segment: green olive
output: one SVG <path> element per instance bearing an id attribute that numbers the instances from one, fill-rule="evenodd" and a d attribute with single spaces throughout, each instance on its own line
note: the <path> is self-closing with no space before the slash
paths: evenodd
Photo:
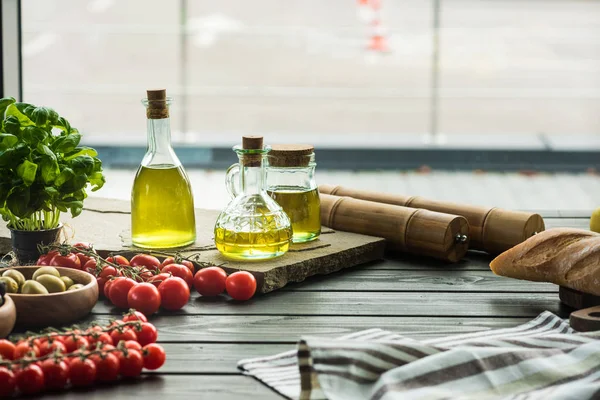
<path id="1" fill-rule="evenodd" d="M 23 274 L 17 270 L 11 269 L 5 271 L 2 275 L 4 277 L 9 277 L 13 279 L 18 283 L 19 287 L 22 286 L 26 279 L 25 278 Z"/>
<path id="2" fill-rule="evenodd" d="M 84 285 L 82 284 L 75 284 L 71 286 L 68 289 L 68 291 L 72 291 L 80 289 L 84 287 Z"/>
<path id="3" fill-rule="evenodd" d="M 4 282 L 6 285 L 6 292 L 9 293 L 18 293 L 19 288 L 19 284 L 11 277 L 6 276 L 2 276 L 1 278 L 0 276 L 0 282 Z"/>
<path id="4" fill-rule="evenodd" d="M 27 280 L 23 285 L 21 292 L 24 294 L 47 294 L 49 293 L 47 289 L 40 283 L 32 280 Z"/>
<path id="5" fill-rule="evenodd" d="M 38 276 L 43 275 L 52 275 L 56 277 L 60 277 L 60 273 L 59 272 L 56 268 L 47 266 L 45 266 L 37 269 L 34 273 L 32 277 L 34 281 Z"/>
<path id="6" fill-rule="evenodd" d="M 47 290 L 50 293 L 64 292 L 66 290 L 66 286 L 64 282 L 58 277 L 51 275 L 45 274 L 37 277 L 35 280 L 43 285 Z"/>
<path id="7" fill-rule="evenodd" d="M 63 281 L 66 287 L 67 288 L 68 288 L 75 284 L 73 280 L 70 277 L 66 276 L 61 276 L 60 279 L 61 280 Z"/>

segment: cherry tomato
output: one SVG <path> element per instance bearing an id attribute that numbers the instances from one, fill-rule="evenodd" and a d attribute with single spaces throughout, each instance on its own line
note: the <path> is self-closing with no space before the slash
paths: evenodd
<path id="1" fill-rule="evenodd" d="M 93 244 L 92 244 L 88 242 L 76 242 L 72 247 L 82 250 L 92 251 L 92 252 L 96 253 L 96 252 L 93 247 Z"/>
<path id="2" fill-rule="evenodd" d="M 246 271 L 238 271 L 228 276 L 226 280 L 226 288 L 227 292 L 233 299 L 238 300 L 247 300 L 251 298 L 254 294 L 256 290 L 257 283 L 255 277 L 250 273 Z"/>
<path id="3" fill-rule="evenodd" d="M 142 350 L 142 346 L 137 341 L 133 340 L 129 340 L 124 343 L 124 344 L 127 349 L 133 349 L 141 351 Z"/>
<path id="4" fill-rule="evenodd" d="M 185 281 L 189 288 L 191 288 L 193 284 L 193 276 L 188 268 L 180 264 L 169 264 L 163 268 L 161 273 L 169 273 L 174 276 L 182 278 Z"/>
<path id="5" fill-rule="evenodd" d="M 76 387 L 82 387 L 91 385 L 94 381 L 96 377 L 96 366 L 93 361 L 88 358 L 84 359 L 78 358 L 74 358 L 70 363 L 70 380 L 72 385 Z"/>
<path id="6" fill-rule="evenodd" d="M 51 251 L 46 254 L 40 255 L 40 256 L 36 262 L 37 267 L 38 266 L 48 266 L 53 257 L 59 253 L 58 251 L 55 250 Z"/>
<path id="7" fill-rule="evenodd" d="M 126 356 L 122 351 L 119 356 L 120 366 L 120 374 L 124 377 L 136 377 L 140 375 L 143 368 L 143 358 L 140 351 L 133 349 L 128 349 Z"/>
<path id="8" fill-rule="evenodd" d="M 78 252 L 74 254 L 78 257 L 80 261 L 80 265 L 84 266 L 87 262 L 93 259 L 92 257 L 79 252 Z"/>
<path id="9" fill-rule="evenodd" d="M 49 264 L 51 266 L 58 266 L 68 268 L 77 269 L 81 269 L 82 267 L 81 263 L 78 257 L 74 253 L 70 253 L 64 256 L 60 254 L 56 254 L 51 260 Z"/>
<path id="10" fill-rule="evenodd" d="M 107 279 L 99 277 L 98 276 L 97 281 L 98 289 L 99 293 L 104 293 L 104 288 L 107 282 Z"/>
<path id="11" fill-rule="evenodd" d="M 15 389 L 16 385 L 16 378 L 13 372 L 4 367 L 0 367 L 0 397 L 10 397 L 13 393 Z"/>
<path id="12" fill-rule="evenodd" d="M 15 352 L 15 348 L 16 346 L 11 342 L 5 339 L 0 339 L 0 357 L 5 360 L 12 360 L 14 357 Z"/>
<path id="13" fill-rule="evenodd" d="M 145 282 L 137 285 L 129 290 L 127 299 L 129 307 L 137 310 L 147 316 L 149 316 L 157 312 L 161 304 L 161 297 L 157 288 L 150 283 Z"/>
<path id="14" fill-rule="evenodd" d="M 111 263 L 122 265 L 129 266 L 130 264 L 129 260 L 125 257 L 120 255 L 115 255 L 117 256 L 113 256 L 106 258 L 106 262 L 107 261 Z"/>
<path id="15" fill-rule="evenodd" d="M 36 356 L 34 357 L 39 357 L 40 353 L 38 346 L 34 345 L 32 346 L 31 347 L 27 341 L 23 341 L 19 343 L 15 346 L 15 348 L 13 358 L 14 359 L 20 359 L 26 357 L 31 351 Z"/>
<path id="16" fill-rule="evenodd" d="M 51 358 L 46 360 L 42 362 L 41 367 L 44 376 L 45 386 L 48 389 L 62 389 L 66 386 L 69 376 L 69 367 L 65 361 L 60 360 L 56 360 Z"/>
<path id="17" fill-rule="evenodd" d="M 114 282 L 114 279 L 109 279 L 105 284 L 104 286 L 103 293 L 106 298 L 109 299 L 109 292 L 111 287 Z"/>
<path id="18" fill-rule="evenodd" d="M 179 262 L 175 262 L 175 258 L 173 257 L 166 257 L 161 264 L 160 268 L 162 272 L 162 268 L 168 265 L 176 263 L 179 264 L 186 266 L 190 271 L 193 275 L 195 272 L 195 268 L 194 263 L 188 260 L 182 260 Z"/>
<path id="19" fill-rule="evenodd" d="M 97 276 L 107 279 L 114 277 L 118 277 L 122 275 L 120 271 L 118 271 L 115 267 L 108 265 L 103 267 L 99 275 Z"/>
<path id="20" fill-rule="evenodd" d="M 42 370 L 39 365 L 34 364 L 30 364 L 17 372 L 16 377 L 16 383 L 19 390 L 24 394 L 34 394 L 39 392 L 43 389 L 44 385 L 44 375 Z"/>
<path id="21" fill-rule="evenodd" d="M 162 282 L 159 286 L 158 290 L 161 296 L 162 303 L 160 305 L 167 310 L 179 310 L 189 301 L 190 295 L 190 291 L 188 286 L 184 280 L 178 277 L 171 277 Z"/>
<path id="22" fill-rule="evenodd" d="M 132 266 L 142 266 L 152 270 L 158 270 L 160 266 L 160 261 L 155 257 L 151 255 L 143 254 L 137 254 L 132 258 L 130 262 Z"/>
<path id="23" fill-rule="evenodd" d="M 202 269 L 197 272 L 194 277 L 194 287 L 202 296 L 217 296 L 225 291 L 227 275 L 223 269 L 215 266 Z"/>
<path id="24" fill-rule="evenodd" d="M 146 322 L 148 321 L 145 315 L 138 311 L 135 311 L 131 314 L 126 314 L 122 320 L 124 322 L 137 321 Z"/>
<path id="25" fill-rule="evenodd" d="M 133 267 L 133 272 L 137 275 L 134 279 L 138 282 L 146 282 L 154 276 L 154 274 L 148 268 L 144 267 Z"/>
<path id="26" fill-rule="evenodd" d="M 173 275 L 166 273 L 161 273 L 159 274 L 158 274 L 149 279 L 148 282 L 154 285 L 158 288 L 159 284 Z"/>
<path id="27" fill-rule="evenodd" d="M 109 298 L 114 305 L 120 308 L 128 308 L 128 303 L 127 298 L 129 291 L 138 283 L 130 278 L 120 277 L 116 278 L 110 287 Z"/>
<path id="28" fill-rule="evenodd" d="M 97 347 L 97 343 L 101 343 L 106 344 L 113 345 L 113 341 L 112 338 L 109 333 L 105 332 L 99 333 L 100 332 L 96 332 L 91 334 L 87 337 L 89 342 L 90 348 L 90 349 L 94 349 Z"/>
<path id="29" fill-rule="evenodd" d="M 63 354 L 65 354 L 67 350 L 65 345 L 62 341 L 58 340 L 53 340 L 52 342 L 48 341 L 43 342 L 41 346 L 39 347 L 40 355 L 40 356 L 44 356 L 57 350 L 58 350 Z"/>
<path id="30" fill-rule="evenodd" d="M 136 334 L 133 330 L 129 328 L 125 328 L 121 333 L 120 331 L 116 329 L 111 332 L 110 335 L 115 345 L 122 341 L 134 340 L 137 341 L 138 339 Z"/>
<path id="31" fill-rule="evenodd" d="M 144 346 L 148 344 L 155 343 L 158 337 L 158 333 L 157 330 L 153 324 L 147 322 L 143 323 L 140 330 L 134 329 L 136 333 L 138 341 L 141 346 Z"/>
<path id="32" fill-rule="evenodd" d="M 69 353 L 73 352 L 78 349 L 80 349 L 83 347 L 86 349 L 90 348 L 89 347 L 89 343 L 87 339 L 85 337 L 81 336 L 75 336 L 75 340 L 73 336 L 70 336 L 65 339 L 64 344 L 66 348 L 66 352 Z"/>
<path id="33" fill-rule="evenodd" d="M 97 263 L 96 259 L 90 258 L 85 264 L 81 264 L 83 265 L 82 270 L 83 270 L 95 276 L 98 275 L 97 272 Z"/>
<path id="34" fill-rule="evenodd" d="M 120 362 L 118 356 L 113 353 L 107 353 L 101 356 L 97 355 L 92 356 L 91 359 L 94 363 L 96 367 L 96 380 L 104 382 L 117 380 L 120 369 Z"/>
<path id="35" fill-rule="evenodd" d="M 166 355 L 164 349 L 158 344 L 153 343 L 145 346 L 142 351 L 144 364 L 144 368 L 151 370 L 155 370 L 161 367 L 165 363 Z"/>

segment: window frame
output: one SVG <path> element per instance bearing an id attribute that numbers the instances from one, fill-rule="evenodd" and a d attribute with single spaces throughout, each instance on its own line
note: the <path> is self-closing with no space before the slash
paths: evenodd
<path id="1" fill-rule="evenodd" d="M 15 97 L 17 101 L 22 101 L 23 96 L 22 85 L 21 19 L 21 0 L 2 0 L 0 3 L 0 18 L 2 28 L 0 31 L 0 91 L 1 97 L 5 97 L 10 96 Z"/>

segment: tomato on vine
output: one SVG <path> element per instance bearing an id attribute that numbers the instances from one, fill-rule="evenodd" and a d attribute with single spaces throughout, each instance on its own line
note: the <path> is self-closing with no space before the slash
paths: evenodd
<path id="1" fill-rule="evenodd" d="M 226 280 L 226 288 L 227 292 L 233 299 L 238 300 L 247 300 L 251 298 L 254 294 L 256 290 L 257 284 L 255 277 L 250 273 L 246 271 L 238 271 L 228 276 Z"/>
<path id="2" fill-rule="evenodd" d="M 135 329 L 139 344 L 142 346 L 144 346 L 148 344 L 155 343 L 158 337 L 158 333 L 156 327 L 152 324 L 147 322 L 142 324 L 141 329 Z"/>
<path id="3" fill-rule="evenodd" d="M 129 260 L 125 257 L 120 255 L 115 255 L 117 256 L 111 256 L 107 258 L 106 259 L 107 262 L 111 263 L 125 266 L 129 266 L 130 264 Z"/>
<path id="4" fill-rule="evenodd" d="M 104 382 L 117 380 L 120 369 L 120 362 L 118 357 L 113 353 L 108 353 L 101 355 L 94 355 L 90 358 L 94 363 L 96 367 L 96 380 Z"/>
<path id="5" fill-rule="evenodd" d="M 43 389 L 44 385 L 44 375 L 42 370 L 39 365 L 34 364 L 30 364 L 16 372 L 16 384 L 19 390 L 24 394 L 32 394 L 39 393 Z"/>
<path id="6" fill-rule="evenodd" d="M 32 354 L 36 357 L 39 357 L 40 353 L 39 348 L 35 344 L 31 345 L 26 341 L 22 341 L 16 345 L 14 352 L 13 359 L 20 359 L 25 357 L 30 354 Z"/>
<path id="7" fill-rule="evenodd" d="M 144 322 L 148 322 L 148 321 L 145 315 L 138 311 L 133 311 L 133 313 L 129 313 L 124 316 L 122 320 L 123 322 L 138 321 Z"/>
<path id="8" fill-rule="evenodd" d="M 67 350 L 65 345 L 62 341 L 58 340 L 53 340 L 52 342 L 48 341 L 43 342 L 40 346 L 39 349 L 40 356 L 44 356 L 50 353 L 57 351 L 57 350 L 64 354 L 68 351 Z"/>
<path id="9" fill-rule="evenodd" d="M 225 291 L 226 285 L 227 274 L 222 268 L 214 266 L 201 269 L 194 275 L 194 287 L 202 296 L 217 296 Z"/>
<path id="10" fill-rule="evenodd" d="M 16 385 L 16 378 L 14 372 L 4 367 L 0 366 L 0 397 L 7 397 L 11 396 L 15 389 Z"/>
<path id="11" fill-rule="evenodd" d="M 130 261 L 130 266 L 138 266 L 147 267 L 148 269 L 157 270 L 160 266 L 160 261 L 155 257 L 151 255 L 145 254 L 136 254 Z"/>
<path id="12" fill-rule="evenodd" d="M 13 343 L 8 340 L 4 339 L 0 339 L 0 357 L 5 360 L 12 360 L 14 357 L 15 351 L 15 347 L 16 347 Z"/>
<path id="13" fill-rule="evenodd" d="M 158 288 L 162 301 L 161 306 L 167 310 L 179 310 L 189 301 L 190 295 L 190 291 L 186 282 L 182 279 L 178 277 L 171 277 L 161 283 Z"/>
<path id="14" fill-rule="evenodd" d="M 161 271 L 166 266 L 174 263 L 183 265 L 187 267 L 193 275 L 195 272 L 195 268 L 194 263 L 188 260 L 180 260 L 176 261 L 174 257 L 168 257 L 163 260 L 163 261 L 160 266 Z"/>
<path id="15" fill-rule="evenodd" d="M 165 363 L 166 355 L 164 349 L 159 345 L 153 343 L 145 346 L 142 350 L 143 357 L 144 367 L 149 370 L 155 370 L 161 367 Z"/>
<path id="16" fill-rule="evenodd" d="M 129 290 L 127 298 L 129 307 L 133 308 L 147 316 L 149 316 L 157 312 L 161 304 L 161 297 L 157 288 L 151 283 L 144 282 L 133 287 Z"/>
<path id="17" fill-rule="evenodd" d="M 83 269 L 79 258 L 75 254 L 71 253 L 63 256 L 59 252 L 51 259 L 48 265 L 52 266 L 56 266 L 75 269 Z"/>
<path id="18" fill-rule="evenodd" d="M 137 282 L 136 282 L 130 278 L 120 277 L 114 280 L 110 287 L 109 294 L 109 298 L 114 305 L 120 308 L 127 308 L 128 304 L 127 297 L 130 289 L 137 285 Z"/>
<path id="19" fill-rule="evenodd" d="M 120 366 L 120 374 L 124 377 L 136 377 L 140 375 L 143 368 L 143 358 L 140 351 L 132 349 L 127 349 L 125 355 L 125 352 L 121 352 L 119 356 Z"/>
<path id="20" fill-rule="evenodd" d="M 46 388 L 51 389 L 55 389 L 57 390 L 62 389 L 66 386 L 69 376 L 69 367 L 65 361 L 60 359 L 55 359 L 52 358 L 45 360 L 41 363 L 41 367 L 44 377 L 44 383 Z"/>
<path id="21" fill-rule="evenodd" d="M 96 366 L 93 361 L 88 358 L 83 359 L 78 357 L 73 359 L 70 363 L 69 367 L 70 369 L 70 380 L 72 385 L 76 387 L 81 387 L 88 386 L 92 384 L 96 378 Z"/>
<path id="22" fill-rule="evenodd" d="M 135 332 L 130 328 L 126 328 L 121 331 L 117 329 L 113 330 L 110 334 L 111 337 L 115 345 L 122 341 L 134 340 L 137 341 L 137 336 Z"/>
<path id="23" fill-rule="evenodd" d="M 167 273 L 171 274 L 176 277 L 178 277 L 184 280 L 190 289 L 193 285 L 193 276 L 188 268 L 180 264 L 169 264 L 162 269 L 161 273 Z"/>
<path id="24" fill-rule="evenodd" d="M 89 348 L 89 343 L 87 339 L 85 337 L 76 335 L 70 335 L 72 336 L 68 336 L 64 341 L 64 344 L 66 348 L 67 353 L 70 353 L 78 349 L 85 348 L 85 349 Z"/>

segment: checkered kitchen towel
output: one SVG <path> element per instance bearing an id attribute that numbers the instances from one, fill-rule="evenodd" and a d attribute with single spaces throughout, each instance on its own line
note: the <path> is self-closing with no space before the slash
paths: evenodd
<path id="1" fill-rule="evenodd" d="M 509 399 L 513 400 L 554 399 L 600 399 L 600 332 L 586 333 L 575 333 L 564 320 L 549 312 L 544 312 L 535 319 L 519 327 L 480 332 L 424 341 L 413 340 L 379 329 L 370 329 L 335 339 L 306 337 L 299 341 L 297 349 L 269 357 L 241 360 L 238 365 L 247 375 L 251 375 L 281 394 L 291 399 L 319 399 L 342 400 L 365 399 L 378 400 L 403 399 Z"/>

